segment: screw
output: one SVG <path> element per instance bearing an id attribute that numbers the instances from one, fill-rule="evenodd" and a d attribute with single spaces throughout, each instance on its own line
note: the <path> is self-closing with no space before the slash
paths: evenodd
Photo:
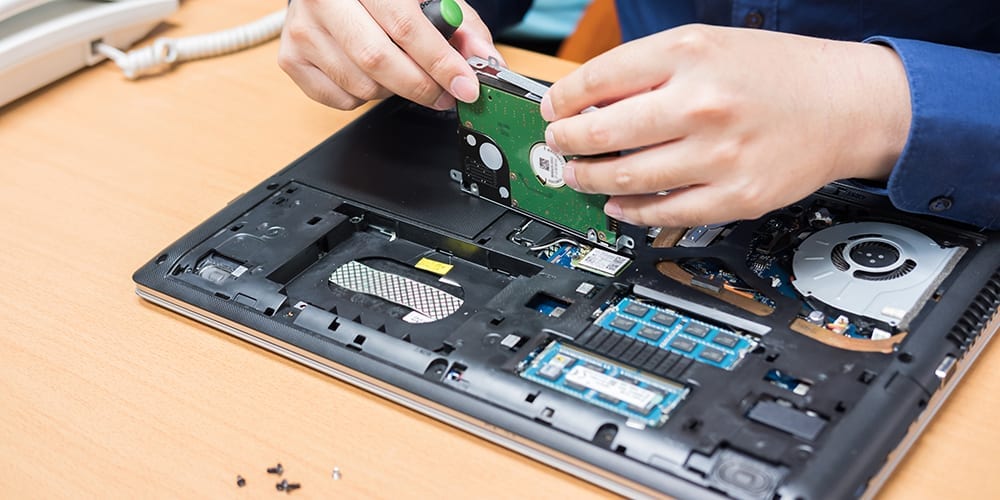
<path id="1" fill-rule="evenodd" d="M 342 476 L 339 467 L 334 467 L 332 473 L 332 478 L 335 480 L 340 480 Z"/>
<path id="2" fill-rule="evenodd" d="M 282 480 L 282 481 L 276 484 L 276 491 L 283 491 L 290 492 L 301 487 L 300 483 L 289 483 L 286 478 Z"/>
<path id="3" fill-rule="evenodd" d="M 240 475 L 238 475 L 236 481 L 237 486 L 241 488 L 245 486 L 246 482 L 244 478 Z"/>
<path id="4" fill-rule="evenodd" d="M 283 469 L 282 465 L 279 463 L 274 467 L 267 468 L 267 473 L 272 474 L 282 475 L 283 473 Z"/>

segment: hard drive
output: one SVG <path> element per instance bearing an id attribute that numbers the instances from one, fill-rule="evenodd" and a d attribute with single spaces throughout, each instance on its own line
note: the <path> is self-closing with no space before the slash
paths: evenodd
<path id="1" fill-rule="evenodd" d="M 563 170 L 569 158 L 555 152 L 545 144 L 544 134 L 547 123 L 540 115 L 539 104 L 548 87 L 498 65 L 497 61 L 473 57 L 468 62 L 476 70 L 480 85 L 480 97 L 475 103 L 458 103 L 459 138 L 462 153 L 461 180 L 463 189 L 467 192 L 544 221 L 600 245 L 613 249 L 632 248 L 633 239 L 621 235 L 618 221 L 604 214 L 603 207 L 607 199 L 605 195 L 580 193 L 565 185 Z"/>

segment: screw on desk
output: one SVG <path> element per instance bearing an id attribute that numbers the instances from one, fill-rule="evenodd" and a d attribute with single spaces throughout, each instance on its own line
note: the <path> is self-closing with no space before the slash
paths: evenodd
<path id="1" fill-rule="evenodd" d="M 246 480 L 240 475 L 238 475 L 236 481 L 237 486 L 241 488 L 245 486 L 246 482 Z"/>
<path id="2" fill-rule="evenodd" d="M 342 476 L 339 467 L 334 467 L 332 473 L 332 478 L 335 480 L 340 480 Z"/>
<path id="3" fill-rule="evenodd" d="M 271 467 L 267 468 L 267 473 L 272 474 L 282 475 L 283 473 L 283 468 L 282 466 L 279 462 L 275 467 Z"/>
<path id="4" fill-rule="evenodd" d="M 276 484 L 277 491 L 281 491 L 290 492 L 301 487 L 300 483 L 289 483 L 286 478 L 282 480 L 282 481 Z"/>

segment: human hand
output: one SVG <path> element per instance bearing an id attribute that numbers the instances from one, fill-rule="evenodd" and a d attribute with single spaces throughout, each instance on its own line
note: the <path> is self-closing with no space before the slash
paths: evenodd
<path id="1" fill-rule="evenodd" d="M 473 9 L 462 0 L 456 0 L 463 11 L 464 21 L 448 43 L 422 13 L 418 0 L 296 0 L 290 3 L 281 39 L 278 64 L 310 98 L 337 109 L 352 109 L 368 101 L 397 94 L 420 104 L 437 109 L 453 107 L 456 98 L 466 102 L 476 101 L 479 90 L 478 80 L 465 59 L 473 55 L 502 59 L 494 46 L 488 29 Z"/>
<path id="2" fill-rule="evenodd" d="M 771 210 L 797 201 L 828 182 L 845 178 L 886 179 L 906 143 L 911 118 L 909 88 L 901 62 L 891 49 L 878 45 L 834 41 L 756 30 L 690 25 L 666 31 L 620 46 L 588 62 L 553 85 L 541 103 L 541 114 L 550 122 L 545 135 L 550 147 L 567 155 L 586 155 L 640 149 L 619 157 L 572 160 L 564 171 L 565 183 L 582 192 L 611 194 L 604 211 L 610 216 L 633 224 L 684 227 L 758 217 Z M 579 114 L 591 105 L 604 106 L 594 111 Z"/>

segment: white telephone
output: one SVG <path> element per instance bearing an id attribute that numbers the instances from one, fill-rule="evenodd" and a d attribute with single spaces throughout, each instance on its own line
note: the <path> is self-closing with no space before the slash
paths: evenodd
<path id="1" fill-rule="evenodd" d="M 96 64 L 106 57 L 95 48 L 99 42 L 121 49 L 126 49 L 146 35 L 161 21 L 177 9 L 179 0 L 0 0 L 0 107 L 17 98 L 84 67 Z"/>

